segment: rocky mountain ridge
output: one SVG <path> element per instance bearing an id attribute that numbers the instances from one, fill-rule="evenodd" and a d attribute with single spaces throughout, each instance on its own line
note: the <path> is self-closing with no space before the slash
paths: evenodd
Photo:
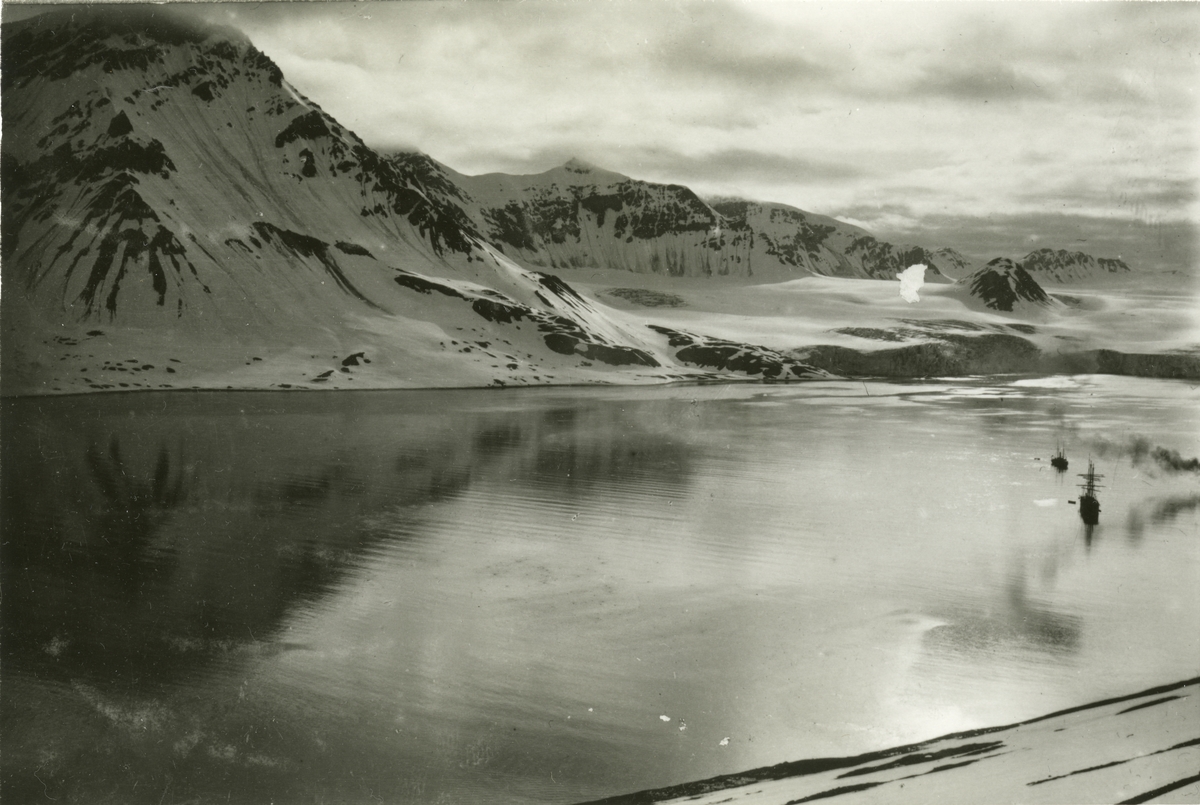
<path id="1" fill-rule="evenodd" d="M 1106 274 L 1130 273 L 1131 269 L 1124 261 L 1118 258 L 1095 257 L 1082 252 L 1059 249 L 1042 248 L 1029 253 L 1020 262 L 1024 269 L 1045 282 L 1067 283 L 1087 279 Z"/>
<path id="2" fill-rule="evenodd" d="M 557 279 L 516 264 L 491 245 L 449 187 L 429 189 L 383 157 L 291 86 L 273 63 L 242 36 L 195 23 L 174 8 L 94 8 L 51 12 L 3 27 L 3 356 L 5 393 L 193 387 L 316 387 L 466 385 L 607 381 L 618 370 L 626 383 L 710 374 L 672 362 L 666 338 L 588 301 Z M 431 293 L 451 304 L 430 304 Z"/>
<path id="3" fill-rule="evenodd" d="M 966 270 L 968 259 L 950 249 L 928 250 L 918 246 L 898 246 L 879 240 L 861 228 L 827 217 L 783 205 L 729 199 L 708 203 L 687 187 L 643 182 L 575 160 L 540 174 L 517 176 L 503 174 L 463 175 L 419 152 L 401 152 L 388 157 L 400 172 L 430 195 L 462 206 L 483 236 L 519 263 L 556 270 L 603 268 L 679 277 L 733 276 L 761 282 L 786 280 L 811 275 L 888 279 L 917 261 L 929 265 L 931 280 Z"/>
<path id="4" fill-rule="evenodd" d="M 420 153 L 381 155 L 289 84 L 275 64 L 238 32 L 198 24 L 185 13 L 165 7 L 96 7 L 52 12 L 3 26 L 3 339 L 4 393 L 60 392 L 146 388 L 318 388 L 502 385 L 565 382 L 642 382 L 715 377 L 806 378 L 823 374 L 784 353 L 795 344 L 763 346 L 698 333 L 692 323 L 654 322 L 596 300 L 653 298 L 649 288 L 594 289 L 594 300 L 544 269 L 586 284 L 585 268 L 613 269 L 671 281 L 728 277 L 721 289 L 815 277 L 891 279 L 914 262 L 928 265 L 927 281 L 963 275 L 971 263 L 955 251 L 896 246 L 840 221 L 786 206 L 728 199 L 708 202 L 684 186 L 646 183 L 574 160 L 542 174 L 465 176 Z M 994 268 L 971 280 L 993 310 L 1009 295 L 1028 302 L 1036 281 Z M 1084 266 L 1086 255 L 1040 257 Z"/>

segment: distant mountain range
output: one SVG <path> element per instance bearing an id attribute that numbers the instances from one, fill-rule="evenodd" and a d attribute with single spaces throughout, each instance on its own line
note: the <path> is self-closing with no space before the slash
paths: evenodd
<path id="1" fill-rule="evenodd" d="M 3 27 L 3 340 L 6 389 L 53 391 L 225 385 L 243 386 L 458 385 L 604 381 L 618 368 L 626 381 L 672 379 L 740 366 L 789 378 L 820 374 L 763 348 L 720 341 L 725 359 L 681 359 L 680 337 L 627 320 L 542 271 L 602 268 L 669 277 L 730 277 L 758 283 L 812 276 L 890 279 L 914 262 L 928 265 L 927 278 L 947 280 L 970 272 L 969 260 L 952 250 L 892 245 L 841 221 L 781 205 L 733 200 L 708 203 L 684 186 L 646 183 L 575 161 L 535 176 L 464 176 L 420 153 L 379 154 L 287 83 L 279 68 L 237 31 L 204 26 L 169 8 L 97 8 L 47 13 Z M 1027 267 L 1057 281 L 1115 269 L 1118 262 L 1043 250 L 1026 257 Z M 103 343 L 110 360 L 95 357 Z"/>
<path id="2" fill-rule="evenodd" d="M 1099 275 L 1127 273 L 1132 270 L 1122 259 L 1112 258 L 1097 258 L 1084 253 L 1044 248 L 1028 253 L 1021 262 L 1023 268 L 1044 281 L 1065 283 L 1093 278 Z"/>

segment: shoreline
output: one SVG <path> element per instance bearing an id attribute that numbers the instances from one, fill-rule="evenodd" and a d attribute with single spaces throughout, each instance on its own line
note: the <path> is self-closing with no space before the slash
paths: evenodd
<path id="1" fill-rule="evenodd" d="M 1200 356 L 1190 354 L 1124 353 L 1113 350 L 1095 350 L 1052 357 L 1042 354 L 1036 360 L 1067 365 L 1075 371 L 1055 371 L 1051 368 L 1025 370 L 1015 367 L 1008 371 L 972 371 L 973 366 L 949 367 L 950 371 L 918 373 L 899 371 L 896 365 L 910 359 L 914 352 L 936 344 L 924 344 L 869 352 L 825 345 L 797 350 L 801 359 L 818 369 L 829 373 L 830 377 L 766 377 L 698 372 L 694 375 L 667 379 L 620 379 L 550 383 L 454 385 L 366 385 L 356 388 L 270 384 L 220 387 L 216 385 L 93 389 L 87 390 L 24 390 L 13 393 L 6 392 L 0 375 L 0 400 L 35 398 L 174 392 L 266 392 L 283 394 L 340 391 L 374 392 L 476 390 L 506 391 L 536 388 L 590 388 L 741 384 L 796 385 L 835 381 L 909 382 L 947 380 L 1070 377 L 1096 375 L 1184 381 L 1200 380 Z M 875 371 L 844 371 L 848 368 L 869 368 Z M 1164 362 L 1167 366 L 1161 372 L 1153 369 Z M 933 361 L 947 356 L 934 353 Z"/>
<path id="2" fill-rule="evenodd" d="M 673 802 L 710 803 L 736 801 L 785 805 L 829 798 L 842 802 L 953 802 L 958 803 L 1101 802 L 1200 801 L 1200 698 L 1200 676 L 1057 711 L 1015 723 L 952 733 L 917 743 L 846 757 L 803 759 L 676 785 L 591 800 L 580 805 L 640 805 Z M 994 737 L 990 741 L 965 743 L 986 736 Z M 1178 796 L 1158 800 L 1174 792 Z"/>

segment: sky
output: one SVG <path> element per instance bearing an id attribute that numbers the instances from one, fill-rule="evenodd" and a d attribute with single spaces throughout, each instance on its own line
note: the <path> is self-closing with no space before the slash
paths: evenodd
<path id="1" fill-rule="evenodd" d="M 1020 256 L 1035 247 L 1067 248 L 1167 265 L 1196 260 L 1200 127 L 1200 3 L 1053 2 L 816 2 L 459 0 L 452 2 L 265 2 L 191 6 L 195 13 L 242 30 L 279 65 L 291 83 L 378 150 L 418 149 L 462 173 L 539 173 L 574 157 L 639 179 L 688 185 L 703 196 L 732 196 L 783 203 L 864 226 L 878 235 L 930 246 L 951 245 L 978 256 Z"/>

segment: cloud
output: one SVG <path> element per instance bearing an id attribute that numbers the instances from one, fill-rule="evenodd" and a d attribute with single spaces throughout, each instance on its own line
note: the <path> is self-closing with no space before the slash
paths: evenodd
<path id="1" fill-rule="evenodd" d="M 659 63 L 693 81 L 705 82 L 720 81 L 741 91 L 762 88 L 775 89 L 807 84 L 815 86 L 821 85 L 832 74 L 829 69 L 800 54 L 781 52 L 764 52 L 736 53 L 730 48 L 711 47 L 708 43 L 686 40 L 673 45 Z"/>
<path id="2" fill-rule="evenodd" d="M 648 149 L 639 152 L 632 158 L 647 170 L 662 174 L 697 177 L 707 182 L 720 182 L 734 180 L 752 181 L 765 179 L 792 182 L 818 180 L 838 181 L 863 176 L 864 168 L 852 163 L 816 160 L 799 156 L 740 148 L 730 148 L 695 155 L 683 154 L 664 149 Z"/>
<path id="3" fill-rule="evenodd" d="M 763 180 L 792 182 L 849 180 L 862 176 L 862 170 L 854 164 L 826 163 L 791 155 L 740 149 L 729 149 L 699 154 L 686 154 L 667 148 L 630 148 L 608 149 L 580 139 L 541 149 L 488 150 L 479 155 L 483 160 L 499 166 L 499 171 L 518 174 L 542 172 L 576 157 L 602 168 L 645 180 L 687 184 L 706 195 L 720 195 L 725 193 L 706 193 L 707 186 L 724 186 L 741 181 L 749 185 Z M 755 200 L 773 200 L 755 195 Z"/>
<path id="4" fill-rule="evenodd" d="M 939 97 L 967 102 L 1057 103 L 1060 116 L 1082 106 L 1143 108 L 1172 103 L 1183 115 L 1197 106 L 1190 76 L 1195 76 L 1200 40 L 1196 14 L 1183 3 L 1141 4 L 915 3 L 902 5 L 890 30 L 877 30 L 888 15 L 878 14 L 870 42 L 876 52 L 855 71 L 860 80 L 845 91 L 908 100 Z"/>
<path id="5" fill-rule="evenodd" d="M 1126 182 L 1125 192 L 1151 205 L 1180 208 L 1195 204 L 1200 196 L 1197 179 L 1191 178 L 1153 176 L 1155 177 L 1135 177 Z"/>
<path id="6" fill-rule="evenodd" d="M 903 240 L 913 233 L 922 231 L 922 221 L 909 204 L 899 202 L 881 203 L 872 204 L 857 204 L 836 207 L 827 213 L 838 219 L 877 234 L 887 232 L 889 238 Z"/>
<path id="7" fill-rule="evenodd" d="M 654 63 L 674 78 L 708 84 L 717 82 L 736 92 L 777 91 L 825 85 L 834 73 L 833 65 L 823 63 L 819 47 L 811 54 L 804 45 L 798 46 L 791 34 L 750 13 L 742 6 L 728 3 L 696 4 L 687 8 L 686 22 L 670 26 L 658 47 L 652 50 Z"/>
<path id="8" fill-rule="evenodd" d="M 945 64 L 927 69 L 924 75 L 907 88 L 907 95 L 914 97 L 932 95 L 967 101 L 1011 100 L 1024 99 L 1053 100 L 1058 94 L 1039 84 L 1035 78 L 1021 73 L 1009 66 L 1001 64 L 983 65 L 969 65 L 964 68 L 956 67 L 948 69 Z"/>
<path id="9" fill-rule="evenodd" d="M 1150 211 L 1160 209 L 1183 209 L 1197 201 L 1197 182 L 1193 179 L 1156 176 L 1136 176 L 1127 178 L 1100 175 L 1102 176 L 1072 177 L 1067 183 L 1049 182 L 1042 186 L 1022 190 L 1014 194 L 1015 198 L 1034 206 L 1058 205 L 1075 210 L 1104 208 L 1116 210 L 1132 205 L 1138 209 L 1132 214 L 1137 217 L 1151 217 Z"/>
<path id="10" fill-rule="evenodd" d="M 1011 212 L 1041 209 L 1103 217 L 1117 216 L 1145 221 L 1197 219 L 1200 215 L 1200 188 L 1196 147 L 1191 142 L 1177 142 L 1174 146 L 1146 143 L 1125 132 L 1126 126 L 1118 122 L 1106 132 L 1080 131 L 1080 145 L 1094 143 L 1097 150 L 1106 139 L 1111 143 L 1107 153 L 1096 153 L 1089 159 L 1090 170 L 1081 169 L 1080 161 L 1073 149 L 1057 146 L 1050 152 L 1056 159 L 1030 159 L 1024 156 L 1011 168 L 1013 176 L 1024 180 L 1012 183 L 1004 192 L 1012 204 Z"/>

